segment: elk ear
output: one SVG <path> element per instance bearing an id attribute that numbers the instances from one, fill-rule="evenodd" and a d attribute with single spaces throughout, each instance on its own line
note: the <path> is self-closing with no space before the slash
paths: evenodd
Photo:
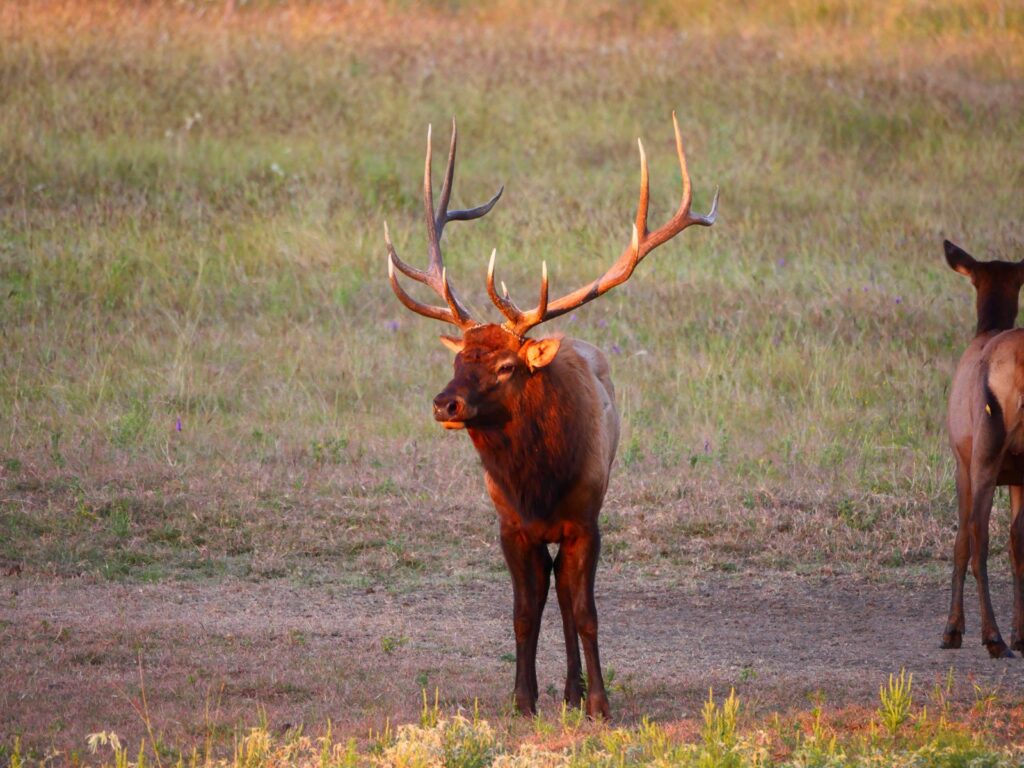
<path id="1" fill-rule="evenodd" d="M 520 353 L 524 358 L 531 372 L 548 365 L 553 361 L 560 348 L 561 338 L 546 338 L 538 340 L 527 340 Z"/>
<path id="2" fill-rule="evenodd" d="M 948 240 L 944 240 L 945 255 L 947 262 L 952 269 L 966 276 L 973 278 L 973 273 L 977 263 L 973 257 L 961 248 Z"/>
<path id="3" fill-rule="evenodd" d="M 441 335 L 439 337 L 441 342 L 451 351 L 456 354 L 460 353 L 464 347 L 464 340 L 453 336 Z"/>

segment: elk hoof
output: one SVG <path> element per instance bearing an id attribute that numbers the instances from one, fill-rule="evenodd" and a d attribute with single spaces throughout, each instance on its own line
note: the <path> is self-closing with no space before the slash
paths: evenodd
<path id="1" fill-rule="evenodd" d="M 531 697 L 522 697 L 517 695 L 515 698 L 516 708 L 519 714 L 525 717 L 534 717 L 536 713 L 535 702 Z"/>
<path id="2" fill-rule="evenodd" d="M 997 640 L 984 642 L 991 658 L 1013 658 L 1014 654 L 1001 639 Z"/>
<path id="3" fill-rule="evenodd" d="M 583 681 L 578 677 L 569 676 L 565 681 L 565 703 L 574 710 L 580 710 L 580 701 L 583 701 Z"/>
<path id="4" fill-rule="evenodd" d="M 1014 650 L 1024 652 L 1024 639 L 1017 638 L 1012 640 L 1011 644 L 1011 648 Z"/>
<path id="5" fill-rule="evenodd" d="M 587 714 L 590 719 L 595 720 L 602 719 L 606 721 L 610 721 L 610 711 L 607 697 L 603 692 L 601 693 L 588 695 L 587 702 Z"/>
<path id="6" fill-rule="evenodd" d="M 942 649 L 959 649 L 962 645 L 962 632 L 954 629 L 952 630 L 947 630 L 943 635 L 941 646 Z"/>

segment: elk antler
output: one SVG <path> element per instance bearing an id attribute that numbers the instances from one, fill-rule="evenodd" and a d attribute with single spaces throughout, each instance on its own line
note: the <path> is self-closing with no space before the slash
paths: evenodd
<path id="1" fill-rule="evenodd" d="M 647 160 L 642 143 L 638 140 L 641 164 L 641 184 L 639 201 L 630 244 L 608 271 L 591 283 L 549 303 L 548 298 L 548 281 L 546 263 L 542 265 L 540 300 L 536 307 L 527 311 L 520 310 L 511 300 L 503 284 L 503 295 L 499 296 L 494 286 L 494 252 L 492 254 L 487 277 L 487 290 L 493 302 L 507 319 L 504 327 L 521 338 L 535 326 L 579 307 L 627 280 L 641 260 L 652 250 L 671 239 L 691 225 L 710 226 L 716 221 L 719 194 L 716 188 L 710 212 L 705 217 L 691 214 L 692 190 L 677 120 L 674 111 L 672 116 L 683 187 L 681 203 L 675 215 L 663 226 L 651 233 L 646 230 L 649 200 L 649 184 Z"/>
<path id="2" fill-rule="evenodd" d="M 433 204 L 431 172 L 432 152 L 431 129 L 428 125 L 427 144 L 424 177 L 424 202 L 428 235 L 429 261 L 427 270 L 421 270 L 406 263 L 399 257 L 391 241 L 388 228 L 385 222 L 385 239 L 389 256 L 388 266 L 389 280 L 395 294 L 407 308 L 419 314 L 457 325 L 463 330 L 477 325 L 447 280 L 440 243 L 445 225 L 451 221 L 463 221 L 477 219 L 488 213 L 502 195 L 504 187 L 500 188 L 493 198 L 483 205 L 465 210 L 447 210 L 452 189 L 457 141 L 457 128 L 453 117 L 450 147 L 444 180 L 436 213 Z M 395 273 L 395 267 L 409 278 L 428 286 L 445 301 L 447 307 L 434 306 L 421 303 L 411 297 L 401 286 Z"/>

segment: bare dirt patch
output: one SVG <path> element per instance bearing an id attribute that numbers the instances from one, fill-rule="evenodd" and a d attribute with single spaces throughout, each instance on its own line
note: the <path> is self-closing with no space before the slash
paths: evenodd
<path id="1" fill-rule="evenodd" d="M 140 659 L 152 721 L 162 740 L 177 745 L 201 742 L 207 733 L 228 734 L 238 724 L 253 724 L 263 710 L 271 728 L 283 729 L 303 723 L 315 730 L 331 719 L 336 734 L 366 735 L 369 730 L 417 718 L 422 688 L 439 689 L 445 706 L 479 707 L 491 719 L 508 713 L 512 677 L 510 589 L 503 580 L 469 581 L 460 588 L 419 587 L 414 592 L 299 586 L 280 580 L 133 585 L 85 580 L 35 580 L 9 576 L 2 585 L 0 731 L 41 748 L 81 749 L 87 733 L 108 728 L 131 738 L 144 736 L 144 723 L 131 704 L 140 705 Z M 612 703 L 615 718 L 628 723 L 645 714 L 672 721 L 696 716 L 710 686 L 723 693 L 735 685 L 750 713 L 806 709 L 811 699 L 831 706 L 875 706 L 878 686 L 890 672 L 906 666 L 922 695 L 952 667 L 962 699 L 993 693 L 1006 703 L 1019 704 L 1024 660 L 988 660 L 972 625 L 959 652 L 938 649 L 947 596 L 944 584 L 914 582 L 877 584 L 849 576 L 826 577 L 716 575 L 675 586 L 634 584 L 619 574 L 606 575 L 598 581 L 605 669 L 613 670 Z M 559 707 L 564 658 L 556 605 L 549 602 L 539 653 L 542 709 L 553 717 Z M 1009 634 L 1009 590 L 996 586 L 998 616 Z"/>

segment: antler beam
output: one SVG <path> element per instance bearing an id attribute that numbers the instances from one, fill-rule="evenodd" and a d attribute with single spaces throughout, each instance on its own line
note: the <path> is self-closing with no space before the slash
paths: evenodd
<path id="1" fill-rule="evenodd" d="M 542 268 L 541 297 L 536 308 L 526 311 L 521 310 L 510 300 L 506 290 L 504 296 L 499 296 L 494 288 L 494 253 L 488 269 L 487 288 L 491 299 L 507 319 L 506 328 L 522 338 L 533 327 L 579 307 L 629 279 L 637 265 L 653 250 L 692 225 L 712 226 L 717 218 L 719 192 L 716 188 L 710 212 L 705 217 L 691 213 L 692 189 L 677 119 L 674 111 L 672 115 L 677 154 L 682 178 L 682 195 L 680 204 L 674 216 L 665 224 L 653 232 L 647 232 L 647 221 L 650 195 L 648 165 L 642 142 L 638 141 L 641 165 L 641 179 L 639 201 L 630 244 L 615 263 L 601 276 L 590 283 L 549 303 L 546 265 Z"/>

